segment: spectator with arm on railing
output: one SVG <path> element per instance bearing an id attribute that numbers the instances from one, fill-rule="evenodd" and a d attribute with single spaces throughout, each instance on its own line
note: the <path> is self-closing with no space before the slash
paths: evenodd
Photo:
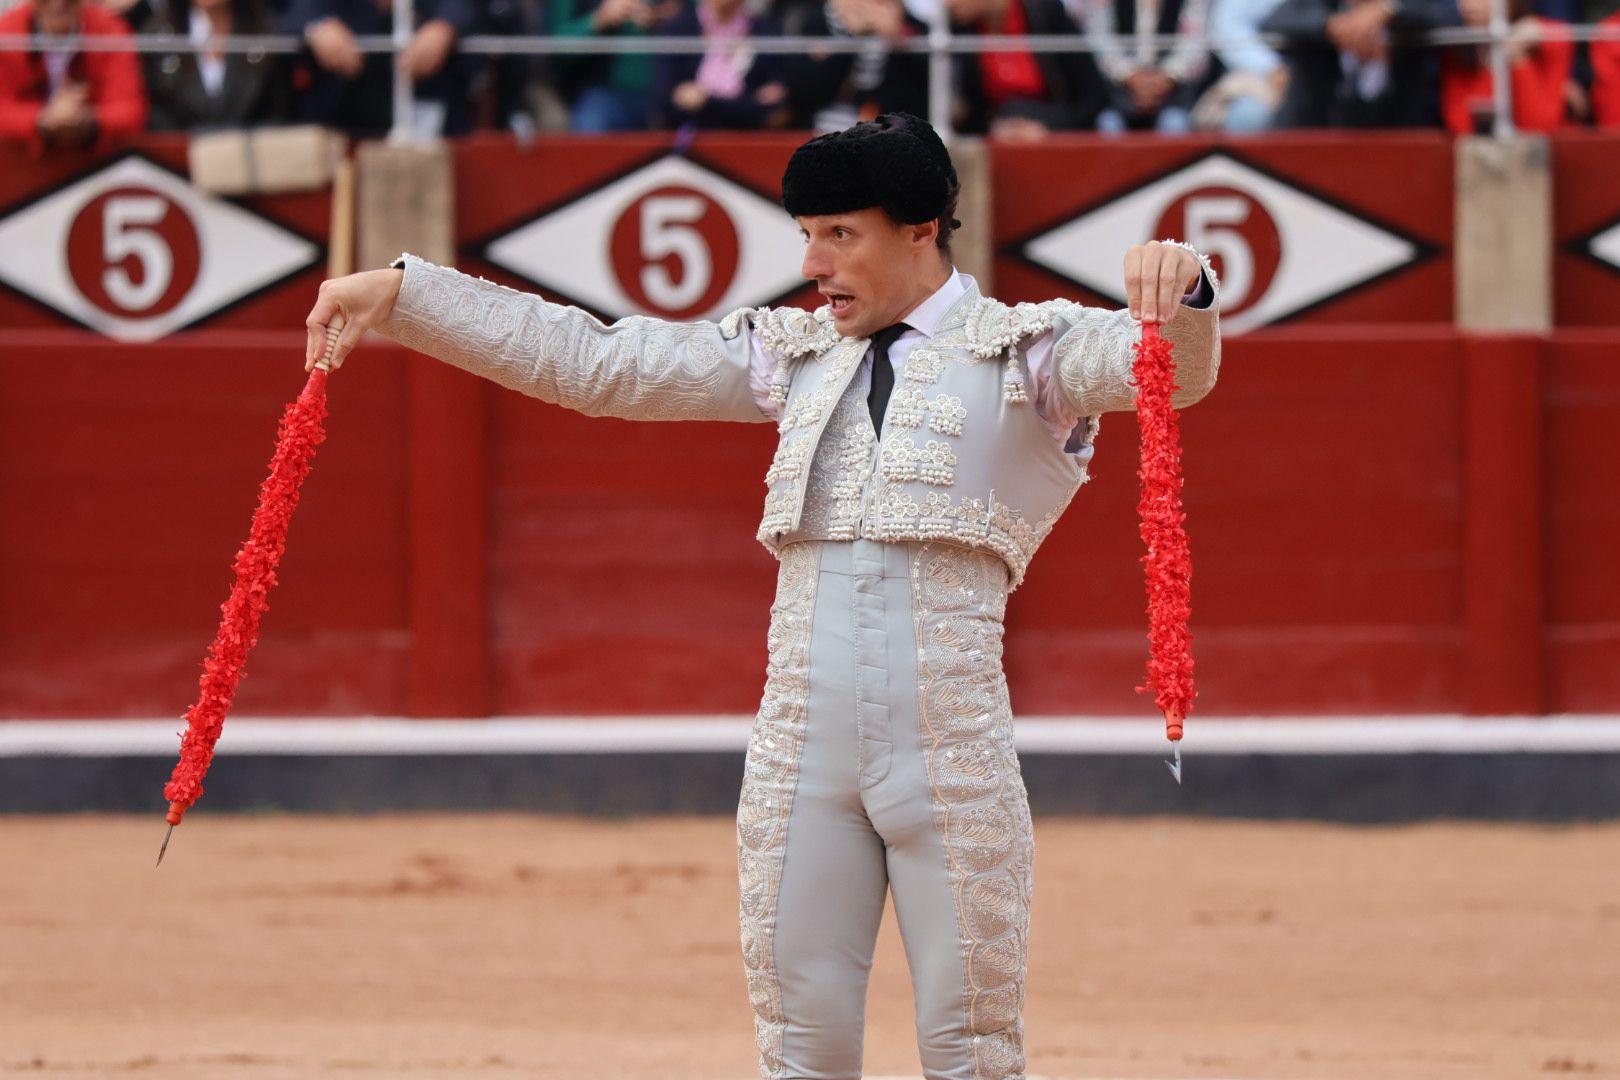
<path id="1" fill-rule="evenodd" d="M 414 0 L 415 26 L 406 48 L 395 58 L 386 53 L 363 54 L 355 37 L 392 33 L 394 0 L 294 0 L 286 19 L 290 32 L 301 35 L 309 46 L 315 69 L 297 107 L 303 119 L 356 133 L 381 134 L 392 126 L 393 65 L 397 64 L 415 81 L 413 127 L 420 134 L 462 134 L 471 129 L 470 86 L 473 67 L 455 52 L 457 38 L 476 30 L 477 16 L 474 0 Z"/>
<path id="2" fill-rule="evenodd" d="M 1083 52 L 1038 52 L 1008 50 L 958 56 L 957 85 L 963 107 L 956 126 L 966 132 L 986 131 L 1000 138 L 1028 141 L 1041 139 L 1054 130 L 1092 130 L 1110 92 L 1091 55 Z M 960 33 L 991 35 L 1077 36 L 1081 31 L 1060 0 L 946 0 L 953 26 Z"/>
<path id="3" fill-rule="evenodd" d="M 702 54 L 660 55 L 655 66 L 653 106 L 663 127 L 743 130 L 785 126 L 788 117 L 784 57 L 780 54 L 758 53 L 749 47 L 749 39 L 779 36 L 779 28 L 770 16 L 750 13 L 744 0 L 699 0 L 694 6 L 683 9 L 657 30 L 661 35 L 704 38 L 710 49 Z"/>
<path id="4" fill-rule="evenodd" d="M 22 51 L 0 51 L 0 137 L 21 141 L 36 155 L 48 148 L 99 145 L 142 131 L 149 108 L 134 51 L 82 51 L 69 44 L 66 48 Z M 121 18 L 83 0 L 30 0 L 0 14 L 0 35 L 46 34 L 71 36 L 129 38 L 129 28 Z"/>
<path id="5" fill-rule="evenodd" d="M 273 22 L 259 0 L 170 0 L 140 28 L 143 33 L 189 37 L 196 50 L 144 54 L 143 63 L 151 106 L 150 127 L 154 130 L 186 130 L 205 127 L 238 126 L 285 119 L 290 109 L 291 73 L 283 57 L 263 52 L 221 52 L 212 45 L 213 39 L 234 35 L 261 35 L 274 33 Z"/>
<path id="6" fill-rule="evenodd" d="M 1567 105 L 1566 87 L 1572 76 L 1574 45 L 1571 41 L 1546 39 L 1544 30 L 1564 24 L 1530 14 L 1526 0 L 1507 0 L 1511 28 L 1506 44 L 1509 59 L 1514 127 L 1527 131 L 1550 131 L 1566 125 Z M 1496 113 L 1489 44 L 1446 48 L 1442 55 L 1441 100 L 1444 123 L 1454 134 L 1490 134 Z M 1464 26 L 1487 28 L 1491 17 L 1491 0 L 1457 0 Z"/>
<path id="7" fill-rule="evenodd" d="M 1290 81 L 1274 125 L 1281 128 L 1434 126 L 1439 120 L 1437 65 L 1432 49 L 1422 44 L 1423 35 L 1433 29 L 1458 22 L 1453 0 L 1286 0 L 1262 23 L 1262 30 L 1283 36 Z"/>
<path id="8" fill-rule="evenodd" d="M 1110 102 L 1099 115 L 1098 129 L 1111 134 L 1130 130 L 1155 130 L 1166 133 L 1185 133 L 1190 127 L 1190 111 L 1203 87 L 1209 68 L 1209 51 L 1204 39 L 1209 0 L 1093 0 L 1088 4 L 1085 31 L 1094 44 L 1097 64 L 1110 84 Z M 1152 39 L 1156 36 L 1179 36 L 1174 48 L 1160 49 Z"/>

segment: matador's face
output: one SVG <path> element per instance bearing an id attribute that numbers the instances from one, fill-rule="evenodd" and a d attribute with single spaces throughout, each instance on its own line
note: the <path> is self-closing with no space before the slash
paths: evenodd
<path id="1" fill-rule="evenodd" d="M 871 208 L 853 212 L 825 215 L 802 215 L 796 218 L 806 242 L 801 273 L 815 283 L 829 305 L 838 332 L 846 337 L 867 337 L 900 319 L 930 294 L 929 276 L 936 276 L 941 255 L 935 243 L 938 222 L 910 225 L 896 223 L 880 208 Z"/>

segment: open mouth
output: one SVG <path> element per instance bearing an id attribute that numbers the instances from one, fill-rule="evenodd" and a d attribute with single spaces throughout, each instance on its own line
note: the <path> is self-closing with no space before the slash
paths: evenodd
<path id="1" fill-rule="evenodd" d="M 823 292 L 833 315 L 836 317 L 847 313 L 854 302 L 854 297 L 850 295 L 836 292 Z"/>

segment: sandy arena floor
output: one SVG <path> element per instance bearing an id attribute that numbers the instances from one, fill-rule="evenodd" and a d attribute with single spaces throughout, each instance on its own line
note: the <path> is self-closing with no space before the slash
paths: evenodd
<path id="1" fill-rule="evenodd" d="M 161 817 L 0 818 L 0 1075 L 272 1080 L 387 1077 L 744 1080 L 755 1075 L 750 1020 L 736 939 L 733 825 L 724 819 L 583 820 L 508 816 L 216 817 L 203 806 L 179 829 L 162 870 L 151 867 L 162 832 Z M 1352 1080 L 1620 1075 L 1620 825 L 1560 828 L 1440 825 L 1376 828 L 1157 820 L 1040 822 L 1027 1033 L 1031 1078 L 1342 1078 Z M 867 1039 L 868 1076 L 917 1076 L 907 975 L 892 920 L 880 940 Z"/>

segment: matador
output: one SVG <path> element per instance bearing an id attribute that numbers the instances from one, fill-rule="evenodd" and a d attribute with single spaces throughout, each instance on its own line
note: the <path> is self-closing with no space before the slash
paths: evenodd
<path id="1" fill-rule="evenodd" d="M 1142 322 L 1155 322 L 1173 346 L 1180 408 L 1210 391 L 1220 366 L 1217 283 L 1206 259 L 1174 240 L 1132 246 L 1124 255 L 1127 309 L 1114 311 L 1063 300 L 1007 306 L 987 296 L 950 261 L 959 181 L 945 146 L 927 123 L 899 113 L 811 139 L 793 154 L 783 179 L 783 205 L 805 234 L 804 272 L 827 302 L 817 310 L 744 308 L 717 320 L 680 324 L 635 315 L 606 326 L 588 313 L 404 255 L 393 268 L 327 281 L 308 320 L 311 365 L 334 313 L 347 319 L 334 357 L 338 363 L 367 328 L 525 394 L 596 417 L 774 423 L 781 437 L 768 469 L 759 540 L 779 559 L 764 691 L 748 742 L 737 819 L 741 946 L 763 1080 L 854 1080 L 861 1075 L 867 981 L 882 913 L 891 892 L 914 990 L 918 1048 L 927 1080 L 1023 1080 L 1023 1014 L 1033 875 L 1033 833 L 1002 665 L 1003 611 L 1035 553 L 1086 478 L 1102 413 L 1133 410 L 1132 356 Z"/>

